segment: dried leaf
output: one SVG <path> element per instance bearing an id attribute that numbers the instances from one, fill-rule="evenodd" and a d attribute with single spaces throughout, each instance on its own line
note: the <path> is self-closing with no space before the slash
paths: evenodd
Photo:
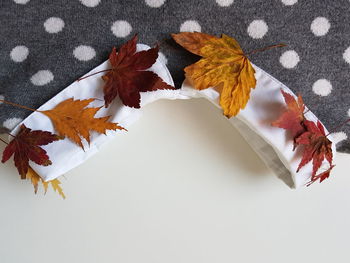
<path id="1" fill-rule="evenodd" d="M 44 187 L 45 191 L 46 194 L 48 187 L 49 183 L 50 184 L 55 192 L 57 192 L 64 200 L 66 197 L 60 185 L 62 183 L 57 179 L 55 179 L 47 182 L 43 182 Z"/>
<path id="2" fill-rule="evenodd" d="M 279 119 L 272 123 L 273 126 L 285 129 L 291 132 L 292 136 L 294 139 L 300 135 L 305 131 L 305 126 L 304 128 L 303 122 L 305 119 L 304 114 L 305 106 L 302 98 L 299 94 L 298 99 L 298 101 L 290 94 L 282 90 L 281 91 L 282 93 L 287 106 L 287 108 L 283 114 L 281 115 Z"/>
<path id="3" fill-rule="evenodd" d="M 335 165 L 331 165 L 331 167 L 325 171 L 318 175 L 316 175 L 312 176 L 311 180 L 310 181 L 307 185 L 307 186 L 311 186 L 310 185 L 318 180 L 320 180 L 320 183 L 324 181 L 325 179 L 329 178 L 331 170 L 335 167 Z"/>
<path id="4" fill-rule="evenodd" d="M 302 158 L 296 172 L 299 172 L 301 168 L 311 161 L 313 168 L 311 176 L 311 181 L 307 184 L 308 186 L 319 179 L 321 182 L 330 176 L 330 173 L 334 166 L 333 163 L 332 142 L 328 139 L 323 126 L 318 120 L 317 123 L 305 119 L 304 113 L 305 107 L 302 97 L 299 95 L 297 101 L 292 95 L 281 90 L 288 108 L 285 111 L 279 118 L 279 119 L 272 123 L 273 126 L 285 129 L 291 132 L 294 142 L 294 149 L 298 146 L 303 146 L 302 153 Z M 316 175 L 325 159 L 329 162 L 330 168 L 318 175 Z"/>
<path id="5" fill-rule="evenodd" d="M 30 167 L 29 166 L 28 171 L 26 177 L 29 181 L 30 179 L 32 184 L 33 185 L 35 194 L 37 193 L 38 189 L 39 181 L 42 181 L 41 177 Z"/>
<path id="6" fill-rule="evenodd" d="M 59 136 L 46 131 L 37 130 L 33 131 L 25 126 L 26 125 L 21 125 L 19 133 L 15 136 L 12 141 L 8 144 L 3 153 L 2 160 L 3 163 L 7 161 L 14 155 L 14 162 L 22 179 L 25 179 L 28 171 L 29 165 L 29 160 L 33 161 L 39 165 L 47 166 L 52 164 L 45 150 L 40 147 L 61 139 L 63 138 Z"/>
<path id="7" fill-rule="evenodd" d="M 30 179 L 33 186 L 34 186 L 34 190 L 35 194 L 37 193 L 38 189 L 39 182 L 41 182 L 44 188 L 45 193 L 46 193 L 48 189 L 48 185 L 51 184 L 55 192 L 57 191 L 60 196 L 64 199 L 66 198 L 65 194 L 64 194 L 62 189 L 60 185 L 62 183 L 57 179 L 56 179 L 46 182 L 30 167 L 29 168 L 26 177 L 29 181 Z"/>
<path id="8" fill-rule="evenodd" d="M 153 91 L 163 89 L 175 89 L 166 83 L 155 73 L 150 71 L 145 71 L 148 69 L 156 62 L 159 50 L 158 46 L 144 51 L 136 52 L 137 35 L 136 35 L 120 48 L 118 54 L 115 47 L 114 47 L 109 57 L 109 61 L 112 67 L 113 68 L 102 77 L 105 82 L 103 89 L 104 93 L 105 104 L 106 108 L 119 94 L 119 96 L 123 104 L 130 107 L 140 108 L 140 92 Z"/>
<path id="9" fill-rule="evenodd" d="M 185 68 L 186 77 L 191 82 L 195 89 L 201 90 L 213 87 L 217 88 L 220 92 L 220 105 L 224 111 L 224 115 L 229 118 L 238 114 L 240 109 L 244 109 L 250 97 L 250 90 L 256 86 L 255 71 L 250 62 L 235 39 L 223 34 L 221 38 L 219 38 L 205 34 L 196 32 L 192 33 L 188 32 L 181 33 L 172 35 L 175 41 L 189 51 L 203 57 L 199 61 Z"/>
<path id="10" fill-rule="evenodd" d="M 332 150 L 332 143 L 327 137 L 323 126 L 318 120 L 317 124 L 311 121 L 305 120 L 304 123 L 307 131 L 302 134 L 295 140 L 298 145 L 304 145 L 303 154 L 302 159 L 298 167 L 297 172 L 305 165 L 312 160 L 313 167 L 312 176 L 313 177 L 315 176 L 318 170 L 321 166 L 325 158 L 332 167 L 332 161 L 333 157 Z"/>
<path id="11" fill-rule="evenodd" d="M 107 130 L 118 130 L 125 129 L 115 123 L 108 122 L 109 116 L 98 118 L 94 118 L 95 114 L 103 107 L 91 108 L 85 108 L 96 99 L 79 100 L 67 99 L 57 105 L 54 109 L 41 112 L 50 118 L 53 123 L 58 134 L 62 136 L 66 136 L 78 145 L 83 148 L 82 139 L 83 137 L 90 144 L 90 131 L 94 131 L 105 134 Z"/>
<path id="12" fill-rule="evenodd" d="M 212 40 L 217 39 L 216 37 L 208 34 L 197 32 L 181 32 L 183 33 L 176 34 L 172 34 L 173 39 L 179 44 L 186 49 L 192 53 L 201 56 L 203 56 L 202 52 L 201 54 L 201 49 L 207 44 L 209 40 Z"/>

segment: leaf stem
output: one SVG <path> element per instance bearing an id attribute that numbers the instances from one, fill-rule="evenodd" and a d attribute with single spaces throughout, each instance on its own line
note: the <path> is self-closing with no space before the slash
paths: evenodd
<path id="1" fill-rule="evenodd" d="M 311 110 L 308 109 L 302 114 L 306 114 Z"/>
<path id="2" fill-rule="evenodd" d="M 339 129 L 346 125 L 349 121 L 350 123 L 350 118 L 348 119 L 344 122 L 337 126 L 335 128 L 333 131 L 334 132 L 330 132 L 325 136 L 327 137 L 332 133 L 334 133 L 338 131 L 339 131 Z"/>
<path id="3" fill-rule="evenodd" d="M 102 70 L 91 74 L 77 79 L 78 82 L 82 80 L 95 75 L 101 73 L 110 71 L 113 69 L 105 69 L 107 70 Z"/>
<path id="4" fill-rule="evenodd" d="M 32 108 L 27 107 L 22 105 L 7 101 L 0 99 L 0 102 L 2 102 L 6 104 L 11 105 L 16 107 L 21 108 L 35 112 L 38 111 Z"/>
<path id="5" fill-rule="evenodd" d="M 6 144 L 8 145 L 8 144 L 5 140 L 4 141 L 1 137 L 0 140 L 1 141 Z"/>
<path id="6" fill-rule="evenodd" d="M 263 48 L 257 49 L 245 54 L 246 56 L 251 55 L 256 53 L 261 52 L 274 48 L 279 47 L 284 47 L 288 45 L 282 43 L 281 44 L 277 44 L 269 46 Z"/>
<path id="7" fill-rule="evenodd" d="M 8 132 L 5 133 L 9 135 L 14 138 L 17 137 Z"/>

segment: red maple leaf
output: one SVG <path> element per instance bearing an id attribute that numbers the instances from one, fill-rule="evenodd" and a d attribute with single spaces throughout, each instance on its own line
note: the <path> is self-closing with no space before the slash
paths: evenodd
<path id="1" fill-rule="evenodd" d="M 153 91 L 161 89 L 173 89 L 175 88 L 167 84 L 155 73 L 150 71 L 145 71 L 148 69 L 156 62 L 158 56 L 159 48 L 158 46 L 144 51 L 136 52 L 137 34 L 130 40 L 120 47 L 118 54 L 115 47 L 114 47 L 109 57 L 109 61 L 112 67 L 102 78 L 106 82 L 103 88 L 104 92 L 104 98 L 106 107 L 119 95 L 120 98 L 124 105 L 137 108 L 140 108 L 140 92 Z"/>
<path id="2" fill-rule="evenodd" d="M 290 94 L 282 90 L 281 91 L 287 105 L 287 108 L 284 112 L 272 125 L 290 131 L 293 137 L 294 143 L 294 150 L 298 145 L 303 146 L 302 153 L 302 157 L 299 165 L 297 169 L 297 173 L 305 165 L 312 161 L 312 169 L 311 179 L 307 186 L 318 180 L 321 182 L 330 176 L 330 173 L 334 166 L 332 163 L 333 159 L 332 146 L 332 142 L 328 139 L 323 126 L 318 120 L 317 123 L 305 119 L 304 113 L 305 107 L 302 97 L 299 95 L 297 100 Z M 316 175 L 325 159 L 329 162 L 330 168 L 318 175 Z"/>
<path id="3" fill-rule="evenodd" d="M 299 145 L 304 145 L 303 154 L 302 159 L 298 167 L 297 172 L 305 165 L 312 160 L 313 168 L 312 174 L 312 178 L 315 176 L 318 170 L 321 166 L 325 158 L 332 167 L 333 152 L 332 154 L 332 143 L 327 137 L 323 126 L 318 120 L 316 125 L 314 122 L 308 120 L 304 120 L 304 124 L 307 130 L 296 139 L 296 143 Z M 322 176 L 323 178 L 326 174 Z"/>
<path id="4" fill-rule="evenodd" d="M 30 160 L 40 165 L 47 166 L 52 164 L 45 150 L 39 146 L 50 144 L 48 143 L 62 139 L 63 138 L 59 136 L 46 131 L 37 130 L 33 131 L 25 126 L 26 125 L 21 125 L 19 132 L 7 146 L 3 152 L 2 161 L 4 163 L 10 159 L 13 154 L 14 156 L 14 162 L 22 179 L 25 179 L 28 171 L 29 165 L 29 160 Z"/>
<path id="5" fill-rule="evenodd" d="M 307 186 L 311 186 L 310 185 L 318 180 L 320 180 L 320 183 L 326 179 L 329 178 L 331 170 L 335 167 L 335 165 L 331 165 L 330 168 L 318 175 L 314 175 L 312 176 L 310 181 L 307 185 Z"/>
<path id="6" fill-rule="evenodd" d="M 290 94 L 282 90 L 281 91 L 285 101 L 287 105 L 287 108 L 283 114 L 281 115 L 279 119 L 272 123 L 273 126 L 285 129 L 291 132 L 292 136 L 294 140 L 305 131 L 305 126 L 304 128 L 303 122 L 305 119 L 304 114 L 305 106 L 302 97 L 299 95 L 297 100 Z"/>

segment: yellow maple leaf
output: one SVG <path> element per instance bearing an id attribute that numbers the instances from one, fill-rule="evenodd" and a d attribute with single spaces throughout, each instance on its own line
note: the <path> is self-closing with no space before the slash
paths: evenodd
<path id="1" fill-rule="evenodd" d="M 96 99 L 76 100 L 71 98 L 59 103 L 53 110 L 39 111 L 49 117 L 54 124 L 55 128 L 59 135 L 68 137 L 74 142 L 83 148 L 82 140 L 81 137 L 82 137 L 90 144 L 90 131 L 94 131 L 105 134 L 107 130 L 118 130 L 125 129 L 116 123 L 108 122 L 109 116 L 98 118 L 94 118 L 95 114 L 103 107 L 91 108 L 85 108 Z"/>
<path id="2" fill-rule="evenodd" d="M 34 186 L 34 190 L 35 194 L 37 193 L 38 189 L 39 181 L 41 181 L 42 180 L 40 176 L 30 167 L 29 166 L 28 171 L 26 175 L 26 179 L 31 180 L 32 185 Z"/>
<path id="3" fill-rule="evenodd" d="M 31 181 L 32 185 L 34 186 L 34 190 L 35 194 L 37 193 L 38 189 L 39 182 L 41 182 L 44 188 L 45 193 L 47 192 L 49 184 L 51 184 L 52 187 L 55 192 L 57 191 L 60 196 L 64 199 L 66 198 L 66 197 L 60 185 L 62 183 L 57 179 L 45 182 L 30 166 L 29 168 L 26 177 L 27 179 Z"/>
<path id="4" fill-rule="evenodd" d="M 196 89 L 200 90 L 212 87 L 216 88 L 220 93 L 220 103 L 225 115 L 229 118 L 238 114 L 240 109 L 244 109 L 250 97 L 250 90 L 256 86 L 256 79 L 254 75 L 255 71 L 247 57 L 236 40 L 228 36 L 223 34 L 221 38 L 198 32 L 183 32 L 178 34 L 171 34 L 175 41 L 189 51 L 202 57 L 199 61 L 185 68 L 186 77 Z"/>

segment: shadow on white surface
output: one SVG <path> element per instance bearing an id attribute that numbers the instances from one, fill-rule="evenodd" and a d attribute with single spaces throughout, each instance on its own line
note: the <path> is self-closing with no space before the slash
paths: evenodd
<path id="1" fill-rule="evenodd" d="M 87 162 L 65 175 L 67 180 L 60 178 L 68 199 L 64 201 L 50 189 L 45 197 L 41 191 L 35 196 L 29 182 L 21 181 L 11 163 L 0 166 L 0 196 L 2 211 L 0 219 L 0 250 L 1 262 L 51 262 L 136 262 L 150 263 L 237 262 L 282 262 L 286 263 L 305 262 L 349 262 L 348 245 L 350 214 L 350 198 L 349 191 L 350 179 L 346 176 L 349 157 L 342 154 L 330 180 L 297 191 L 291 190 L 271 173 L 233 127 L 225 119 L 215 107 L 205 100 L 194 100 L 190 103 L 185 101 L 159 101 L 144 108 L 144 116 L 124 134 L 118 137 Z"/>

